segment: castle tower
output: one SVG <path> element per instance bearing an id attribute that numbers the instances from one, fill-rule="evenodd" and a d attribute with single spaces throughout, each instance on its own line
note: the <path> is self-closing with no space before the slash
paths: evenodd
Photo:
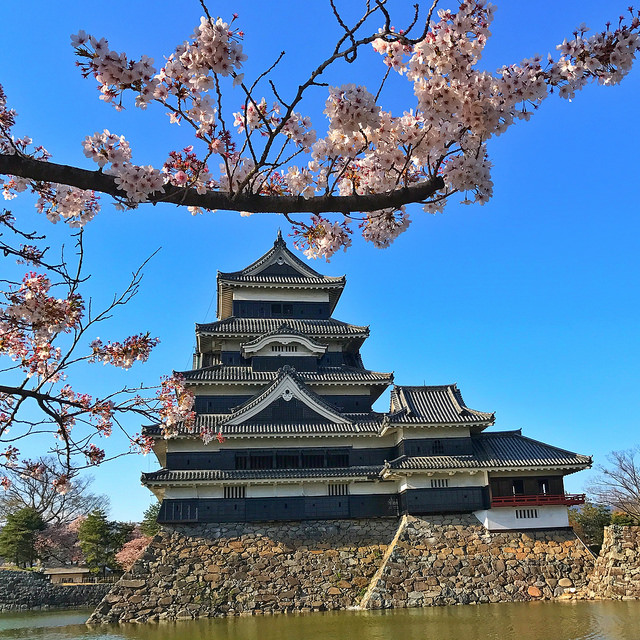
<path id="1" fill-rule="evenodd" d="M 590 466 L 592 459 L 523 437 L 519 431 L 485 432 L 494 422 L 494 414 L 468 409 L 457 386 L 393 386 L 389 413 L 377 413 L 371 407 L 393 380 L 393 374 L 370 371 L 363 366 L 360 349 L 369 334 L 368 327 L 349 324 L 332 317 L 346 283 L 345 277 L 329 277 L 316 272 L 290 252 L 279 233 L 272 249 L 242 271 L 217 274 L 218 322 L 196 325 L 197 344 L 193 370 L 182 373 L 196 397 L 196 431 L 165 440 L 156 426 L 145 430 L 157 440 L 154 449 L 162 468 L 141 478 L 162 502 L 160 523 L 201 522 L 243 522 L 377 517 L 396 517 L 402 514 L 473 513 L 489 530 L 567 527 L 567 506 L 585 498 L 564 494 L 563 476 Z M 200 439 L 202 431 L 222 434 L 224 441 Z"/>

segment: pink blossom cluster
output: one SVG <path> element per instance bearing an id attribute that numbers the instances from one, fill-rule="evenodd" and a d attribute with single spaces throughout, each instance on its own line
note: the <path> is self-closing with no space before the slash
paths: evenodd
<path id="1" fill-rule="evenodd" d="M 60 349 L 50 343 L 57 334 L 70 332 L 81 319 L 84 309 L 84 303 L 78 294 L 70 294 L 67 298 L 61 299 L 50 296 L 51 282 L 46 276 L 32 272 L 25 275 L 18 289 L 11 288 L 3 293 L 8 305 L 0 308 L 0 355 L 5 355 L 18 362 L 28 376 L 36 375 L 46 377 L 53 382 L 59 380 L 60 376 L 56 371 L 56 364 L 60 356 Z"/>
<path id="2" fill-rule="evenodd" d="M 84 155 L 93 160 L 102 168 L 108 164 L 110 164 L 105 173 L 115 176 L 115 182 L 119 189 L 125 192 L 128 205 L 134 206 L 138 203 L 146 201 L 150 195 L 163 189 L 164 185 L 164 178 L 162 173 L 150 165 L 146 166 L 139 166 L 129 162 L 132 156 L 130 146 L 123 136 L 118 136 L 105 129 L 101 134 L 97 132 L 92 136 L 88 136 L 83 140 Z"/>
<path id="3" fill-rule="evenodd" d="M 328 116 L 330 129 L 347 135 L 361 132 L 367 129 L 377 129 L 380 122 L 380 107 L 376 104 L 374 96 L 364 87 L 353 84 L 348 84 L 337 87 L 329 87 L 329 96 L 326 101 L 324 113 Z"/>
<path id="4" fill-rule="evenodd" d="M 304 231 L 294 230 L 294 234 L 297 236 L 296 245 L 300 247 L 307 247 L 304 251 L 305 256 L 309 259 L 316 259 L 321 256 L 328 260 L 341 248 L 345 250 L 352 244 L 349 235 L 351 231 L 345 222 L 333 222 L 319 215 L 313 215 L 311 219 L 311 223 Z"/>
<path id="5" fill-rule="evenodd" d="M 400 210 L 391 208 L 379 211 L 369 212 L 361 225 L 363 238 L 368 241 L 372 242 L 376 248 L 386 248 L 402 233 L 407 230 L 411 221 L 404 206 Z"/>
<path id="6" fill-rule="evenodd" d="M 36 189 L 38 196 L 36 207 L 38 211 L 45 214 L 50 222 L 57 223 L 62 219 L 72 227 L 83 227 L 87 222 L 91 221 L 100 210 L 99 198 L 94 191 L 84 190 L 56 183 L 40 186 Z"/>
<path id="7" fill-rule="evenodd" d="M 235 74 L 247 57 L 242 50 L 242 46 L 239 41 L 243 34 L 230 28 L 230 25 L 219 18 L 214 22 L 202 16 L 200 24 L 195 30 L 192 37 L 192 42 L 186 42 L 177 48 L 174 54 L 170 56 L 161 73 L 159 78 L 162 82 L 165 77 L 186 85 L 199 92 L 213 87 L 213 80 L 210 73 L 226 76 Z"/>
<path id="8" fill-rule="evenodd" d="M 125 369 L 129 368 L 137 361 L 145 362 L 148 358 L 152 349 L 161 341 L 157 338 L 151 338 L 149 332 L 128 337 L 122 342 L 109 342 L 105 345 L 98 337 L 90 343 L 92 354 L 89 361 L 94 362 L 100 361 L 104 364 L 108 364 Z"/>
<path id="9" fill-rule="evenodd" d="M 147 88 L 156 71 L 153 66 L 153 59 L 144 56 L 138 61 L 129 60 L 126 54 L 110 50 L 108 42 L 105 38 L 97 39 L 81 30 L 76 34 L 71 36 L 71 42 L 79 58 L 77 64 L 81 69 L 84 76 L 93 75 L 97 81 L 102 100 L 113 105 L 118 110 L 122 109 L 122 94 L 126 89 L 133 89 L 139 93 L 140 104 L 144 104 L 152 94 Z"/>
<path id="10" fill-rule="evenodd" d="M 169 183 L 179 187 L 183 187 L 188 186 L 196 189 L 197 193 L 204 193 L 213 186 L 211 180 L 211 175 L 206 164 L 197 158 L 196 154 L 193 151 L 193 146 L 184 147 L 183 152 L 172 151 L 164 165 L 162 171 Z"/>
<path id="11" fill-rule="evenodd" d="M 66 474 L 62 474 L 53 480 L 53 485 L 56 491 L 61 494 L 67 494 L 71 487 L 71 481 L 70 477 Z"/>
<path id="12" fill-rule="evenodd" d="M 121 549 L 115 556 L 115 558 L 119 565 L 126 571 L 130 570 L 152 540 L 152 538 L 148 536 L 140 536 L 125 543 Z"/>
<path id="13" fill-rule="evenodd" d="M 403 59 L 405 55 L 409 55 L 412 51 L 412 47 L 404 43 L 399 38 L 387 39 L 384 29 L 379 29 L 378 33 L 382 36 L 376 39 L 372 44 L 374 50 L 378 53 L 384 56 L 383 61 L 387 66 L 402 75 L 406 70 L 406 65 Z M 392 26 L 391 31 L 395 31 Z"/>
<path id="14" fill-rule="evenodd" d="M 169 438 L 176 434 L 180 424 L 186 431 L 192 431 L 195 423 L 195 413 L 193 409 L 195 398 L 193 394 L 185 385 L 184 378 L 177 373 L 163 379 L 157 396 L 161 403 L 160 414 L 164 437 Z"/>

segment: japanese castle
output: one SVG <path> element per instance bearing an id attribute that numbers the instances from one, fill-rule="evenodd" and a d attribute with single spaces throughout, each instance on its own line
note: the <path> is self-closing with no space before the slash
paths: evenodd
<path id="1" fill-rule="evenodd" d="M 394 381 L 393 374 L 367 370 L 359 353 L 370 329 L 334 319 L 333 314 L 346 283 L 345 277 L 324 277 L 295 256 L 279 234 L 272 249 L 242 271 L 217 274 L 217 322 L 196 325 L 196 349 L 192 371 L 181 372 L 195 396 L 196 428 L 192 433 L 182 429 L 175 438 L 164 439 L 158 427 L 147 427 L 145 432 L 155 438 L 154 449 L 162 468 L 142 475 L 142 482 L 162 501 L 159 523 L 207 523 L 393 517 L 409 514 L 473 513 L 488 530 L 568 527 L 567 506 L 584 502 L 584 496 L 564 493 L 563 476 L 591 466 L 591 458 L 533 440 L 516 431 L 486 431 L 494 422 L 494 414 L 468 408 L 456 384 L 391 387 L 389 411 L 375 412 L 371 406 Z M 198 435 L 204 429 L 222 433 L 223 438 L 206 443 Z"/>

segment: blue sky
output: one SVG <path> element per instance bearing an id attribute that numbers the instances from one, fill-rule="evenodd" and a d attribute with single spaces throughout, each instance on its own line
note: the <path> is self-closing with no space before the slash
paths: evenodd
<path id="1" fill-rule="evenodd" d="M 523 434 L 592 456 L 601 464 L 609 451 L 638 444 L 634 409 L 638 396 L 640 347 L 638 342 L 640 241 L 637 194 L 640 76 L 636 69 L 618 88 L 589 87 L 570 102 L 551 97 L 528 123 L 520 123 L 489 144 L 496 195 L 485 207 L 467 207 L 452 201 L 442 215 L 430 216 L 413 206 L 411 228 L 388 250 L 379 250 L 356 237 L 353 248 L 313 267 L 330 275 L 346 274 L 349 283 L 335 314 L 339 319 L 372 327 L 363 351 L 366 367 L 395 372 L 397 384 L 459 384 L 468 406 L 497 413 L 496 429 L 523 428 Z M 132 107 L 120 114 L 98 100 L 93 81 L 80 78 L 68 37 L 80 29 L 108 38 L 112 47 L 135 57 L 145 53 L 159 61 L 190 34 L 200 19 L 199 2 L 176 2 L 44 3 L 26 0 L 4 7 L 0 31 L 0 81 L 18 114 L 17 135 L 28 134 L 54 154 L 54 160 L 92 168 L 82 154 L 81 139 L 105 128 L 125 135 L 132 145 L 135 162 L 161 164 L 171 150 L 191 143 L 187 129 L 169 125 L 161 112 L 143 113 Z M 162 374 L 190 367 L 195 322 L 215 320 L 215 271 L 240 269 L 267 250 L 285 221 L 274 215 L 210 214 L 195 218 L 172 206 L 143 207 L 130 213 L 117 213 L 105 200 L 103 212 L 87 227 L 88 269 L 93 274 L 86 291 L 99 305 L 125 284 L 129 273 L 159 247 L 163 248 L 147 267 L 140 295 L 98 335 L 118 340 L 129 334 L 148 330 L 163 340 L 148 363 L 124 373 L 99 366 L 83 373 L 76 388 L 93 393 L 124 383 L 154 383 Z M 302 10 L 287 2 L 246 2 L 211 4 L 212 13 L 227 18 L 236 11 L 245 34 L 246 78 L 254 77 L 284 49 L 287 53 L 276 81 L 289 93 L 332 49 L 336 34 L 328 7 L 322 1 Z M 596 30 L 626 10 L 626 2 L 500 2 L 482 65 L 490 70 L 535 54 L 551 51 L 583 21 Z M 137 520 L 151 498 L 139 484 L 139 472 L 154 469 L 155 459 L 129 456 L 95 470 L 95 489 L 111 496 L 113 518 Z M 360 65 L 338 69 L 327 78 L 332 83 L 353 82 L 373 87 L 383 70 L 377 56 L 363 55 Z M 58 242 L 65 240 L 65 229 L 38 218 L 28 197 L 9 204 L 26 226 L 38 226 Z M 413 106 L 402 83 L 394 83 L 380 101 L 397 114 Z M 323 130 L 323 89 L 306 108 L 319 132 Z M 588 481 L 589 471 L 567 478 L 567 489 L 579 492 Z M 123 445 L 116 436 L 106 445 L 113 453 Z"/>

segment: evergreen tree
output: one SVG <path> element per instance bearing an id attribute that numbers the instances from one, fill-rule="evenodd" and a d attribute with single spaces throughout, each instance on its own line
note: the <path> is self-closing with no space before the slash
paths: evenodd
<path id="1" fill-rule="evenodd" d="M 81 524 L 78 530 L 79 543 L 85 558 L 87 566 L 95 573 L 101 572 L 105 574 L 107 568 L 114 570 L 119 568 L 115 556 L 128 539 L 133 529 L 133 525 L 129 523 L 114 522 L 108 520 L 106 514 L 103 510 L 98 509 L 91 512 Z"/>
<path id="2" fill-rule="evenodd" d="M 569 510 L 569 521 L 576 532 L 594 552 L 598 553 L 603 543 L 604 531 L 604 527 L 610 525 L 612 516 L 610 510 L 607 506 L 600 504 L 595 504 L 588 501 L 579 509 L 573 508 Z"/>
<path id="3" fill-rule="evenodd" d="M 38 532 L 45 530 L 45 524 L 39 513 L 31 507 L 26 507 L 7 515 L 5 525 L 0 534 L 0 554 L 6 558 L 14 561 L 16 565 L 32 566 L 37 557 L 35 545 Z"/>
<path id="4" fill-rule="evenodd" d="M 159 532 L 160 526 L 157 520 L 160 509 L 160 502 L 154 502 L 144 511 L 143 518 L 140 527 L 141 532 L 146 536 L 153 537 Z"/>

